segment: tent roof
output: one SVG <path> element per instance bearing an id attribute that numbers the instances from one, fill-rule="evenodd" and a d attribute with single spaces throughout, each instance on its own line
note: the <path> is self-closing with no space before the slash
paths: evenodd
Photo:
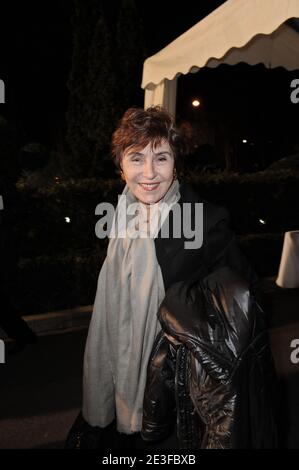
<path id="1" fill-rule="evenodd" d="M 222 63 L 234 65 L 239 62 L 245 62 L 252 64 L 264 63 L 268 67 L 282 66 L 290 70 L 299 68 L 299 30 L 297 20 L 287 21 L 291 18 L 299 18 L 299 0 L 228 0 L 222 5 L 156 54 L 150 57 L 144 62 L 142 88 L 152 89 L 165 78 L 171 80 L 179 75 L 197 71 L 204 66 L 215 67 Z"/>

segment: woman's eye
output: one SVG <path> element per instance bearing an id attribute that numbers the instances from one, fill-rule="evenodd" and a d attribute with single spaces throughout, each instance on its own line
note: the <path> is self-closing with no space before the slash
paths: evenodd
<path id="1" fill-rule="evenodd" d="M 168 159 L 164 156 L 160 156 L 158 159 L 158 161 L 165 161 Z"/>

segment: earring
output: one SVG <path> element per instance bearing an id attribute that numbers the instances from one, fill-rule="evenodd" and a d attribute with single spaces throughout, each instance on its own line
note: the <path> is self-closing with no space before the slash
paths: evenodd
<path id="1" fill-rule="evenodd" d="M 120 170 L 120 175 L 122 180 L 125 180 L 124 174 L 122 170 Z"/>
<path id="2" fill-rule="evenodd" d="M 177 174 L 176 169 L 174 169 L 173 174 L 173 179 L 176 179 L 177 178 Z"/>

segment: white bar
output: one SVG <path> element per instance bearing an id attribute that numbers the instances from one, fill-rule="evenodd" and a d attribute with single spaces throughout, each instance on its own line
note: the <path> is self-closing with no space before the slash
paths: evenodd
<path id="1" fill-rule="evenodd" d="M 5 86 L 4 81 L 0 79 L 0 103 L 5 103 Z"/>
<path id="2" fill-rule="evenodd" d="M 3 363 L 5 363 L 5 344 L 3 340 L 0 340 L 0 364 Z"/>

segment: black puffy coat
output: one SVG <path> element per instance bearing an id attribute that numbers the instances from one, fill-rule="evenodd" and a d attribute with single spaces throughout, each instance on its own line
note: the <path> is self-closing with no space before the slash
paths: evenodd
<path id="1" fill-rule="evenodd" d="M 180 447 L 188 449 L 205 448 L 247 448 L 252 449 L 273 448 L 277 447 L 277 434 L 275 412 L 275 400 L 276 384 L 274 367 L 264 320 L 264 314 L 251 292 L 249 282 L 237 272 L 227 267 L 222 267 L 202 279 L 177 282 L 169 288 L 159 310 L 159 318 L 163 329 L 156 339 L 149 362 L 144 401 L 142 436 L 145 441 L 159 441 L 171 433 L 176 422 Z M 165 333 L 175 339 L 174 344 L 166 337 Z"/>

